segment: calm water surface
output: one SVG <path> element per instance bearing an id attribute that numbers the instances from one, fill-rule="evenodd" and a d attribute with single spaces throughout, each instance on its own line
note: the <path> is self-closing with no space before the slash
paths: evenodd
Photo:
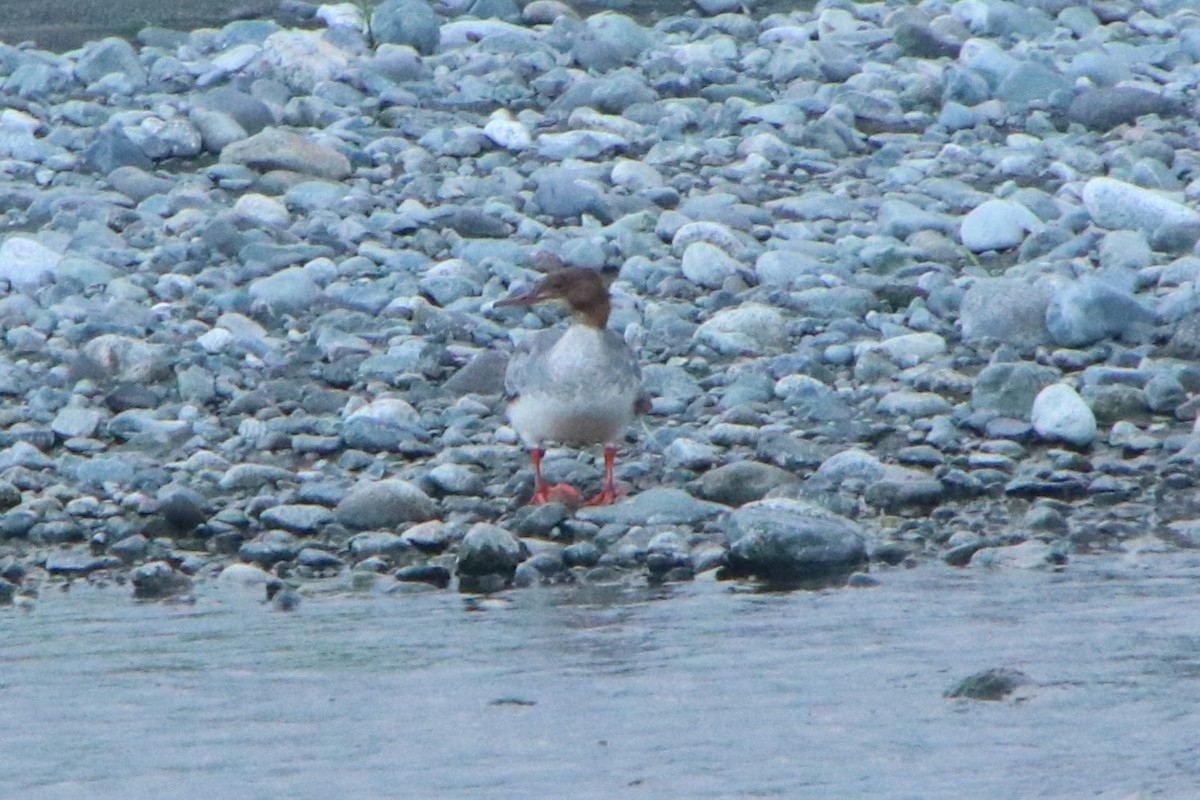
<path id="1" fill-rule="evenodd" d="M 134 603 L 123 589 L 47 589 L 32 612 L 0 608 L 0 796 L 26 798 L 381 797 L 528 798 L 1085 798 L 1196 797 L 1200 771 L 1200 557 L 1158 556 L 1144 562 L 1077 560 L 1064 575 L 956 571 L 936 565 L 880 574 L 882 585 L 869 589 L 758 595 L 726 584 L 699 582 L 662 593 L 524 590 L 484 605 L 449 592 L 308 597 L 294 614 L 282 614 L 208 584 L 193 607 Z M 1021 669 L 1038 683 L 1000 703 L 946 700 L 942 692 L 970 673 L 999 665 Z"/>

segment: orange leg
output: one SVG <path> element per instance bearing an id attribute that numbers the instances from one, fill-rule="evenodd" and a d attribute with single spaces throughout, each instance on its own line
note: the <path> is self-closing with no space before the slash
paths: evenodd
<path id="1" fill-rule="evenodd" d="M 616 447 L 610 444 L 604 447 L 605 471 L 604 485 L 601 491 L 586 502 L 588 506 L 604 505 L 613 504 L 622 493 L 616 485 L 614 474 Z"/>
<path id="2" fill-rule="evenodd" d="M 575 488 L 567 484 L 548 485 L 544 480 L 541 469 L 541 463 L 545 450 L 540 447 L 532 447 L 529 451 L 534 473 L 534 491 L 529 501 L 529 505 L 539 505 L 551 502 L 560 502 L 570 507 L 577 507 L 580 498 L 579 493 Z"/>

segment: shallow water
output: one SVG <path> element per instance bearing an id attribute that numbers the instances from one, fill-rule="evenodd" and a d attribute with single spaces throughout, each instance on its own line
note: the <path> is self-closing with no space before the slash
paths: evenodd
<path id="1" fill-rule="evenodd" d="M 262 798 L 394 797 L 744 798 L 1189 797 L 1200 781 L 1200 560 L 1173 556 L 1143 563 L 1078 559 L 1065 574 L 958 571 L 935 565 L 880 574 L 880 587 L 761 595 L 725 584 L 699 582 L 658 593 L 523 590 L 483 604 L 448 592 L 308 597 L 292 615 L 275 612 L 251 599 L 222 597 L 210 583 L 192 606 L 135 603 L 123 589 L 47 589 L 32 612 L 0 609 L 0 795 L 27 798 L 177 798 L 251 796 Z M 1021 669 L 1037 683 L 999 703 L 947 700 L 942 692 L 967 674 L 999 665 Z"/>

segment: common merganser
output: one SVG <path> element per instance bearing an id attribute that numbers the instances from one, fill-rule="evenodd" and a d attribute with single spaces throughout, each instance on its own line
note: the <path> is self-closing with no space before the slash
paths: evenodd
<path id="1" fill-rule="evenodd" d="M 550 300 L 565 300 L 573 316 L 569 327 L 540 331 L 523 338 L 510 360 L 505 377 L 509 422 L 529 449 L 534 472 L 534 490 L 530 504 L 542 504 L 554 499 L 577 500 L 579 492 L 567 485 L 547 486 L 540 469 L 546 441 L 570 445 L 604 444 L 605 472 L 603 489 L 586 504 L 590 505 L 611 504 L 620 495 L 614 479 L 616 444 L 636 414 L 649 409 L 643 394 L 641 371 L 634 352 L 619 334 L 607 328 L 611 300 L 606 286 L 597 271 L 569 266 L 546 275 L 531 291 L 498 301 L 497 306 L 527 306 Z"/>

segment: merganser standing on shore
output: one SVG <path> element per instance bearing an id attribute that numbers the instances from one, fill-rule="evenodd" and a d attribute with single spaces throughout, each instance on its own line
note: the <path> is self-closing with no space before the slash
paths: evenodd
<path id="1" fill-rule="evenodd" d="M 572 486 L 547 486 L 540 471 L 546 441 L 570 445 L 604 444 L 605 467 L 604 487 L 587 505 L 611 504 L 619 494 L 614 477 L 616 444 L 636 413 L 647 411 L 639 365 L 633 351 L 619 334 L 606 328 L 611 308 L 608 290 L 597 271 L 569 266 L 547 275 L 531 291 L 496 302 L 497 306 L 531 305 L 550 300 L 565 300 L 573 314 L 570 327 L 539 331 L 522 340 L 507 366 L 505 385 L 510 423 L 529 449 L 535 481 L 531 505 L 549 502 L 553 495 L 579 496 Z"/>

